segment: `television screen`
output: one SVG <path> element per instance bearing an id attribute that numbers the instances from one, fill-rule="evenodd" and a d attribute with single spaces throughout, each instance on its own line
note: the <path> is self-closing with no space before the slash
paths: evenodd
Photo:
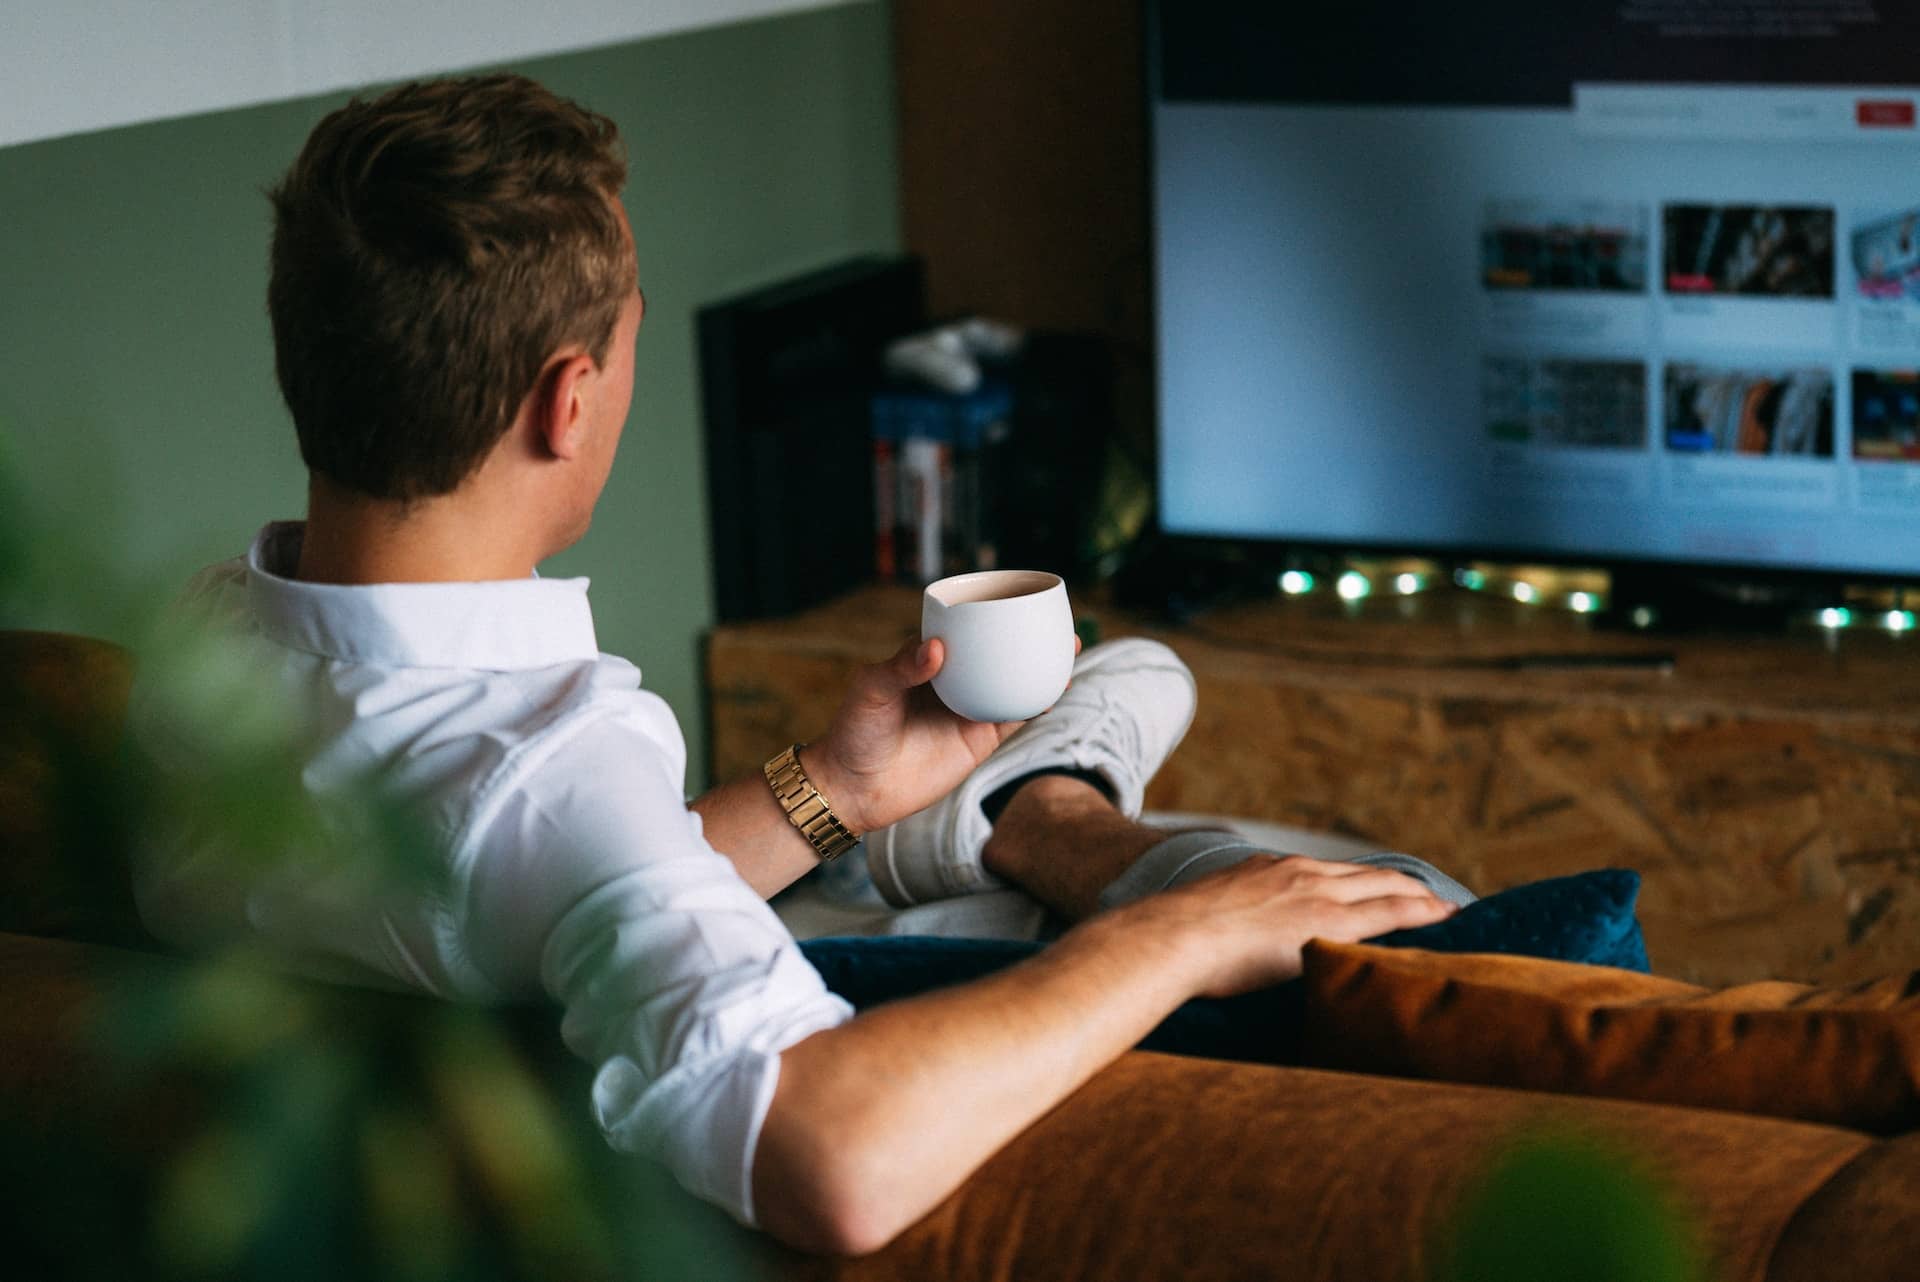
<path id="1" fill-rule="evenodd" d="M 1172 534 L 1465 553 L 1905 576 L 1920 572 L 1920 5 L 1880 0 L 1486 0 L 1465 4 L 1349 2 L 1312 7 L 1194 0 L 1158 7 L 1151 34 L 1161 525 Z"/>

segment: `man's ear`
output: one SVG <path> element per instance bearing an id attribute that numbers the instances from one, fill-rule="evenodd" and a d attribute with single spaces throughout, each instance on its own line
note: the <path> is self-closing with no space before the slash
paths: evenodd
<path id="1" fill-rule="evenodd" d="M 559 353 L 548 362 L 536 387 L 534 408 L 537 443 L 552 457 L 567 460 L 575 458 L 585 444 L 591 421 L 587 406 L 598 367 L 586 353 Z"/>

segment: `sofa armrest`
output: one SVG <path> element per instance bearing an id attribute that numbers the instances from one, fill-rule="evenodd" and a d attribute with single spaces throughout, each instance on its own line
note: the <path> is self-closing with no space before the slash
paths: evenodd
<path id="1" fill-rule="evenodd" d="M 1245 1065 L 1135 1052 L 1124 1057 L 993 1158 L 949 1200 L 884 1251 L 860 1261 L 788 1261 L 792 1276 L 865 1282 L 883 1279 L 1177 1278 L 1193 1282 L 1260 1277 L 1428 1280 L 1436 1273 L 1434 1252 L 1496 1147 L 1540 1127 L 1589 1133 L 1637 1159 L 1654 1181 L 1671 1189 L 1710 1257 L 1705 1277 L 1764 1279 L 1780 1232 L 1803 1202 L 1873 1141 L 1852 1131 L 1730 1114 L 1308 1070 Z"/>

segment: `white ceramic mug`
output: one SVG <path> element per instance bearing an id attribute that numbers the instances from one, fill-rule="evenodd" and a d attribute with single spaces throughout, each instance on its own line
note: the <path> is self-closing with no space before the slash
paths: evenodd
<path id="1" fill-rule="evenodd" d="M 1043 571 L 997 570 L 961 574 L 929 584 L 923 595 L 922 640 L 941 638 L 947 651 L 943 667 L 931 682 L 938 696 L 952 711 L 970 720 L 995 722 L 1025 720 L 1051 707 L 1069 684 L 1074 656 L 1072 613 L 1062 578 Z"/>

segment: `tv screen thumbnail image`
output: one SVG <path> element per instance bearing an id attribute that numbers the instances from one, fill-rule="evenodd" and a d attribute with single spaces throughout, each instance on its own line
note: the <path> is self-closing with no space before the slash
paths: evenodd
<path id="1" fill-rule="evenodd" d="M 1819 368 L 1768 370 L 1677 364 L 1666 368 L 1664 387 L 1664 428 L 1667 448 L 1675 452 L 1811 458 L 1833 457 L 1834 382 L 1829 371 Z"/>
<path id="2" fill-rule="evenodd" d="M 1737 205 L 1670 204 L 1663 207 L 1664 282 L 1667 293 L 1807 298 L 1833 297 L 1835 216 L 1833 208 Z"/>

